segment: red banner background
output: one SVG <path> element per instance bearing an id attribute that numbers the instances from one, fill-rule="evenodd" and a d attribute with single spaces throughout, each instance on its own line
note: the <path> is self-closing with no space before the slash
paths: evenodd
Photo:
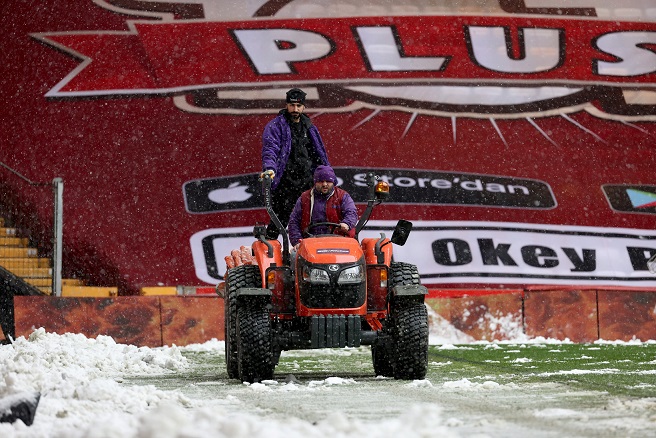
<path id="1" fill-rule="evenodd" d="M 183 112 L 175 106 L 170 96 L 128 96 L 113 98 L 48 99 L 44 96 L 81 64 L 79 60 L 38 42 L 30 34 L 81 31 L 83 35 L 61 35 L 49 37 L 94 59 L 74 80 L 76 90 L 128 85 L 132 88 L 203 82 L 203 77 L 194 77 L 194 64 L 178 63 L 173 71 L 158 65 L 157 83 L 145 74 L 144 48 L 134 36 L 96 34 L 107 31 L 128 32 L 126 17 L 101 8 L 86 0 L 59 2 L 49 0 L 37 3 L 22 1 L 4 2 L 1 43 L 5 55 L 0 78 L 2 126 L 1 161 L 34 181 L 48 182 L 57 176 L 64 179 L 64 276 L 78 276 L 92 283 L 120 285 L 122 293 L 133 293 L 141 287 L 154 285 L 203 284 L 195 275 L 189 240 L 194 233 L 209 228 L 248 226 L 268 220 L 263 210 L 194 215 L 186 212 L 181 187 L 191 180 L 260 171 L 261 132 L 272 114 L 199 114 Z M 312 118 L 325 140 L 333 166 L 428 169 L 530 178 L 548 182 L 554 193 L 559 207 L 544 211 L 479 207 L 428 205 L 417 206 L 387 205 L 375 212 L 375 219 L 494 221 L 648 229 L 656 229 L 656 215 L 613 212 L 600 187 L 605 184 L 656 185 L 655 168 L 656 125 L 645 118 L 628 122 L 600 118 L 582 110 L 569 116 L 575 123 L 557 114 L 535 120 L 548 139 L 525 119 L 504 120 L 456 116 L 457 135 L 454 142 L 453 119 L 419 114 L 406 134 L 412 111 L 382 111 L 362 124 L 372 112 L 371 108 L 339 113 L 324 113 Z M 48 229 L 52 212 L 33 190 L 2 169 L 0 179 L 23 204 L 33 206 L 37 217 L 32 226 Z M 217 48 L 208 55 L 218 66 L 207 65 L 208 69 L 247 81 L 259 82 L 241 56 Z M 453 58 L 447 72 L 465 72 L 475 78 L 499 78 L 497 74 L 486 75 L 464 64 L 462 40 L 442 42 Z M 183 42 L 188 25 L 137 25 L 143 41 L 165 39 L 173 26 Z M 340 69 L 332 69 L 328 58 L 323 68 L 298 66 L 298 80 L 329 79 L 345 73 Z M 339 37 L 352 38 L 351 28 L 333 27 L 332 20 L 306 20 L 303 25 Z M 570 20 L 567 32 L 577 42 L 576 32 L 611 30 L 613 23 L 580 25 Z M 541 79 L 587 77 L 588 73 L 565 64 L 563 70 L 536 76 Z M 595 57 L 588 45 L 568 47 L 568 56 L 589 60 Z M 344 64 L 360 65 L 359 52 L 346 41 Z M 401 36 L 413 33 L 412 18 L 398 19 Z M 474 18 L 458 18 L 448 25 L 461 29 L 463 22 Z M 163 59 L 159 54 L 150 52 L 150 61 Z M 640 79 L 653 86 L 653 75 Z M 488 18 L 481 22 L 494 23 L 506 20 Z M 419 18 L 443 23 L 446 18 Z M 194 54 L 185 51 L 182 61 Z"/>

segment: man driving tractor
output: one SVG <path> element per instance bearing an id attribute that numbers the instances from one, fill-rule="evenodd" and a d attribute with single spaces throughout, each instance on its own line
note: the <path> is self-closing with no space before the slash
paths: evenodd
<path id="1" fill-rule="evenodd" d="M 289 238 L 292 246 L 297 249 L 300 242 L 304 237 L 303 233 L 310 224 L 326 223 L 339 224 L 339 226 L 322 225 L 313 227 L 311 234 L 325 234 L 334 232 L 345 236 L 354 237 L 358 216 L 354 201 L 346 191 L 336 186 L 337 180 L 334 170 L 330 166 L 319 165 L 314 173 L 314 187 L 302 193 L 298 199 L 292 211 L 288 226 Z"/>

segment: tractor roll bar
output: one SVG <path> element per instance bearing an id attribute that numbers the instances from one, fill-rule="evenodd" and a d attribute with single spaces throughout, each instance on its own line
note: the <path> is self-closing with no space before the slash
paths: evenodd
<path id="1" fill-rule="evenodd" d="M 266 210 L 275 226 L 277 227 L 281 234 L 283 239 L 283 264 L 286 266 L 290 265 L 289 237 L 286 228 L 282 226 L 282 224 L 274 211 L 273 212 L 272 203 L 271 187 L 272 179 L 269 173 L 263 173 L 260 178 L 260 181 L 262 181 L 264 198 Z"/>
<path id="2" fill-rule="evenodd" d="M 382 202 L 382 197 L 388 193 L 377 193 L 376 188 L 378 177 L 374 173 L 370 172 L 366 174 L 366 182 L 368 189 L 367 205 L 355 228 L 355 237 L 359 242 L 359 233 L 364 227 L 368 221 L 374 207 Z"/>

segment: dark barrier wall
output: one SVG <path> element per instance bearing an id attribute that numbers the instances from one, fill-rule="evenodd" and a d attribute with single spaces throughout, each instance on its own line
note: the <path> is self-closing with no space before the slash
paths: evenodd
<path id="1" fill-rule="evenodd" d="M 392 184 L 391 202 L 374 212 L 369 233 L 390 230 L 399 217 L 415 222 L 415 232 L 397 257 L 418 264 L 424 283 L 449 287 L 481 285 L 514 288 L 522 285 L 656 287 L 656 276 L 647 271 L 646 260 L 656 252 L 656 125 L 656 20 L 650 8 L 597 0 L 587 7 L 557 9 L 553 2 L 496 1 L 464 2 L 311 1 L 214 1 L 48 0 L 3 2 L 1 99 L 2 103 L 1 160 L 33 181 L 64 180 L 64 276 L 77 276 L 98 284 L 118 285 L 123 295 L 151 285 L 205 285 L 220 282 L 225 269 L 222 256 L 248 242 L 253 224 L 267 222 L 255 176 L 261 169 L 261 134 L 266 123 L 284 106 L 284 91 L 297 85 L 308 93 L 307 110 L 320 131 L 338 175 L 362 208 L 362 173 L 373 169 Z M 2 168 L 0 177 L 31 205 L 31 192 Z M 49 205 L 38 205 L 39 224 L 51 224 Z"/>
<path id="2" fill-rule="evenodd" d="M 602 340 L 644 341 L 656 338 L 656 317 L 653 312 L 656 296 L 652 291 L 628 290 L 561 289 L 550 290 L 485 290 L 447 289 L 430 291 L 427 301 L 432 336 L 446 342 L 467 342 L 475 340 L 517 340 L 526 337 L 565 340 L 581 343 Z M 93 337 L 101 335 L 111 336 L 118 342 L 142 346 L 181 345 L 206 342 L 213 338 L 224 340 L 224 318 L 223 299 L 214 296 L 128 297 L 104 298 L 61 298 L 30 296 L 17 296 L 14 301 L 16 311 L 15 336 L 29 336 L 35 328 L 43 327 L 50 332 L 62 333 L 71 332 Z"/>

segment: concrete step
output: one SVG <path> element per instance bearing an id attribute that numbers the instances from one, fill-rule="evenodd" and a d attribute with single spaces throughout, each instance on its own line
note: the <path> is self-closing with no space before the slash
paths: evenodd
<path id="1" fill-rule="evenodd" d="M 52 278 L 52 269 L 48 268 L 28 267 L 18 267 L 8 270 L 18 277 L 27 278 Z"/>
<path id="2" fill-rule="evenodd" d="M 62 292 L 66 291 L 66 296 L 76 296 L 73 287 L 77 287 L 84 286 L 83 280 L 77 279 L 62 279 Z M 41 291 L 48 295 L 52 295 L 52 285 L 46 286 L 38 286 L 37 288 Z M 82 294 L 79 296 L 88 296 Z M 106 296 L 105 294 L 101 296 Z"/>
<path id="3" fill-rule="evenodd" d="M 0 246 L 23 247 L 27 247 L 29 244 L 29 239 L 27 238 L 0 236 Z"/>
<path id="4" fill-rule="evenodd" d="M 0 257 L 0 266 L 4 267 L 5 269 L 10 270 L 16 268 L 50 268 L 50 258 L 28 257 L 5 257 L 7 258 Z"/>
<path id="5" fill-rule="evenodd" d="M 62 286 L 84 286 L 84 281 L 80 279 L 62 279 Z"/>
<path id="6" fill-rule="evenodd" d="M 23 278 L 23 280 L 27 283 L 37 287 L 47 286 L 51 286 L 52 284 L 52 279 L 51 277 L 48 277 L 44 278 Z"/>
<path id="7" fill-rule="evenodd" d="M 6 247 L 0 247 L 0 258 L 9 258 L 32 257 L 37 257 L 38 253 L 36 248 L 28 248 Z"/>

